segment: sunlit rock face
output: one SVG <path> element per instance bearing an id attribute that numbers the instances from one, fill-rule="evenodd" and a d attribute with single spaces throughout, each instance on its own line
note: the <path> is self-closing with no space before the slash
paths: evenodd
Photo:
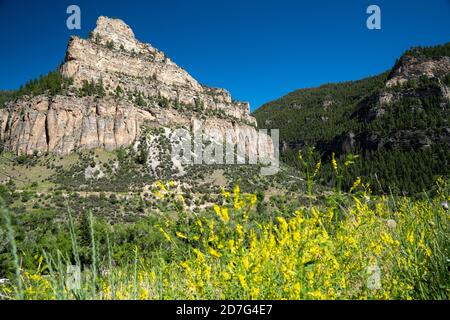
<path id="1" fill-rule="evenodd" d="M 217 129 L 225 134 L 228 129 L 233 132 L 237 142 L 242 132 L 250 131 L 245 135 L 257 137 L 255 118 L 251 117 L 248 103 L 234 101 L 227 90 L 207 87 L 200 84 L 183 69 L 170 60 L 164 53 L 150 45 L 137 41 L 130 27 L 121 20 L 100 17 L 95 28 L 87 39 L 72 37 L 69 42 L 64 62 L 59 69 L 63 76 L 73 78 L 73 84 L 65 94 L 51 96 L 47 94 L 31 97 L 23 96 L 7 104 L 6 108 L 0 110 L 0 137 L 6 149 L 18 154 L 49 153 L 64 155 L 79 149 L 103 148 L 109 150 L 131 145 L 137 139 L 145 126 L 160 127 L 180 127 L 191 128 L 194 121 L 199 121 L 204 124 L 206 132 L 216 133 Z M 103 95 L 85 94 L 82 89 L 89 82 L 102 83 L 105 92 Z M 264 153 L 270 153 L 272 149 L 271 139 L 267 139 L 267 144 L 262 148 Z M 258 154 L 258 142 L 250 143 L 250 152 Z M 145 103 L 136 103 L 136 94 L 141 96 Z"/>

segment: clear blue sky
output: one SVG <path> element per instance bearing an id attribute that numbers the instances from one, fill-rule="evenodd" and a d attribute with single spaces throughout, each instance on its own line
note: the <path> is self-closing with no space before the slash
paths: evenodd
<path id="1" fill-rule="evenodd" d="M 450 0 L 432 0 L 422 1 L 388 0 L 303 1 L 297 0 L 160 0 L 131 1 L 95 0 L 86 1 L 44 0 L 38 1 L 0 0 L 0 39 L 2 46 L 0 53 L 0 89 L 14 89 L 27 80 L 55 69 L 63 60 L 68 39 L 71 33 L 86 37 L 100 15 L 119 17 L 132 27 L 138 39 L 149 43 L 162 50 L 178 64 L 183 67 L 202 83 L 228 89 L 236 99 L 250 101 L 253 109 L 298 88 L 317 86 L 324 83 L 358 79 L 385 71 L 393 65 L 396 58 L 411 46 L 440 44 L 450 41 Z M 66 29 L 66 9 L 69 4 L 78 4 L 82 11 L 82 30 L 75 32 Z M 382 12 L 382 31 L 371 31 L 366 28 L 366 9 L 371 4 L 380 5 Z"/>

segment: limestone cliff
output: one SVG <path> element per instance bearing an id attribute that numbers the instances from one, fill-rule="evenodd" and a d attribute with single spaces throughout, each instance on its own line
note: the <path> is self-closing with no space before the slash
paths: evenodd
<path id="1" fill-rule="evenodd" d="M 224 131 L 229 128 L 235 132 L 234 140 L 239 141 L 239 129 L 249 130 L 256 135 L 256 121 L 249 113 L 249 103 L 234 102 L 229 93 L 223 89 L 209 88 L 201 85 L 184 70 L 174 63 L 162 52 L 148 44 L 140 43 L 135 37 L 130 27 L 120 20 L 100 17 L 88 40 L 75 37 L 70 39 L 64 62 L 60 68 L 61 75 L 73 79 L 70 89 L 65 95 L 53 95 L 23 96 L 7 104 L 5 109 L 0 110 L 0 139 L 4 142 L 5 148 L 18 154 L 49 153 L 64 155 L 78 149 L 89 148 L 104 148 L 110 150 L 132 144 L 139 136 L 143 125 L 190 128 L 195 119 L 204 122 L 206 131 L 216 128 Z M 85 87 L 90 83 L 100 84 L 104 93 L 100 95 L 91 93 L 86 94 Z M 251 146 L 251 152 L 257 153 L 256 143 Z M 272 145 L 267 145 L 268 153 Z"/>

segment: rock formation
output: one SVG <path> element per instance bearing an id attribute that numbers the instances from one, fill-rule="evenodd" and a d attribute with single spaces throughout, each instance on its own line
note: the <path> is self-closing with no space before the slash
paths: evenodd
<path id="1" fill-rule="evenodd" d="M 130 145 L 139 137 L 143 125 L 158 127 L 192 127 L 194 119 L 200 121 L 205 125 L 205 131 L 223 130 L 233 130 L 236 143 L 241 138 L 240 130 L 250 130 L 252 134 L 257 136 L 256 121 L 250 114 L 248 103 L 235 102 L 226 90 L 202 86 L 184 70 L 167 58 L 164 53 L 148 44 L 140 43 L 135 37 L 130 27 L 120 20 L 100 17 L 88 40 L 75 37 L 70 39 L 64 62 L 60 68 L 61 75 L 74 80 L 70 90 L 65 95 L 40 95 L 32 97 L 24 96 L 8 103 L 5 109 L 0 109 L 0 138 L 4 143 L 5 148 L 18 154 L 49 153 L 64 155 L 78 149 L 103 148 L 110 150 Z M 101 84 L 105 92 L 103 95 L 85 94 L 83 88 L 89 83 Z M 250 152 L 258 153 L 257 143 L 252 143 Z M 265 151 L 271 152 L 271 144 L 267 144 Z"/>

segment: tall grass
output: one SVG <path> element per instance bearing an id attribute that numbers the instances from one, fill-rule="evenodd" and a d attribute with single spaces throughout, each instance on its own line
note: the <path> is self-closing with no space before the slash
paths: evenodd
<path id="1" fill-rule="evenodd" d="M 7 230 L 16 269 L 16 282 L 0 287 L 0 293 L 12 299 L 402 299 L 448 299 L 450 295 L 450 276 L 448 271 L 450 218 L 449 212 L 440 203 L 449 200 L 448 190 L 441 180 L 439 190 L 435 197 L 423 200 L 396 198 L 394 203 L 391 198 L 371 196 L 365 186 L 347 195 L 330 195 L 326 205 L 307 206 L 273 221 L 259 221 L 255 209 L 255 195 L 241 194 L 238 187 L 232 192 L 223 192 L 225 201 L 216 205 L 214 209 L 197 217 L 183 210 L 183 200 L 177 200 L 177 206 L 180 210 L 178 219 L 167 220 L 160 228 L 168 244 L 156 250 L 150 258 L 143 258 L 136 247 L 130 260 L 114 261 L 114 245 L 108 236 L 105 246 L 106 257 L 101 257 L 95 234 L 95 218 L 89 213 L 91 262 L 87 265 L 80 265 L 79 246 L 70 211 L 67 218 L 72 242 L 72 257 L 65 257 L 59 252 L 43 252 L 43 265 L 34 270 L 24 270 L 20 267 L 11 224 L 7 210 L 1 209 Z M 66 266 L 74 264 L 82 270 L 80 288 L 68 288 Z M 373 286 L 370 272 L 374 268 L 379 269 L 380 284 Z M 170 188 L 167 184 L 159 193 L 170 199 Z M 183 254 L 176 256 L 181 248 L 185 248 Z M 175 253 L 167 258 L 167 252 Z"/>
<path id="2" fill-rule="evenodd" d="M 19 261 L 17 253 L 17 249 L 15 240 L 14 233 L 11 222 L 10 214 L 6 209 L 3 201 L 0 197 L 0 212 L 5 228 L 6 226 L 7 239 L 9 243 L 13 259 L 13 263 L 15 271 L 15 283 L 14 290 L 15 294 L 19 299 L 23 299 L 22 285 Z"/>

